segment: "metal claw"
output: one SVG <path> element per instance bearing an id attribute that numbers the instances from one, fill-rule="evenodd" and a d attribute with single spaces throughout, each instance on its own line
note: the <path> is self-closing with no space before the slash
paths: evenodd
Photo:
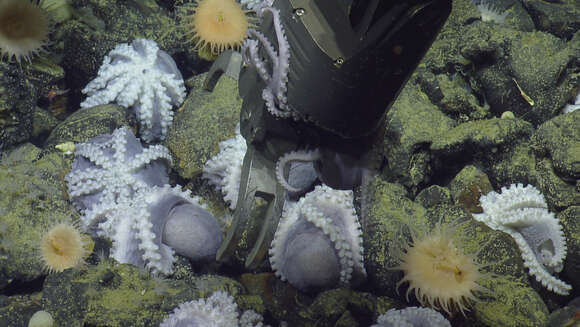
<path id="1" fill-rule="evenodd" d="M 262 263 L 266 256 L 282 213 L 287 192 L 277 182 L 275 174 L 275 162 L 267 158 L 250 143 L 246 152 L 243 163 L 240 187 L 237 204 L 234 214 L 233 221 L 223 242 L 216 256 L 217 260 L 224 261 L 239 251 L 246 255 L 245 266 L 249 269 L 255 269 Z M 220 55 L 212 65 L 204 82 L 204 89 L 211 92 L 219 80 L 221 76 L 226 75 L 238 81 L 242 63 L 242 57 L 240 53 L 233 51 L 226 51 Z"/>
<path id="2" fill-rule="evenodd" d="M 207 76 L 204 82 L 203 89 L 212 92 L 220 77 L 224 74 L 228 76 L 237 81 L 239 77 L 241 69 L 242 63 L 242 57 L 240 53 L 232 50 L 227 50 L 218 56 L 208 71 Z"/>
<path id="3" fill-rule="evenodd" d="M 286 198 L 286 192 L 276 179 L 275 172 L 275 163 L 269 159 L 263 156 L 261 152 L 256 150 L 254 146 L 249 145 L 244 158 L 239 194 L 232 224 L 216 256 L 218 261 L 224 261 L 237 251 L 253 245 L 246 258 L 245 267 L 249 269 L 257 268 L 262 263 L 266 256 L 281 216 Z"/>

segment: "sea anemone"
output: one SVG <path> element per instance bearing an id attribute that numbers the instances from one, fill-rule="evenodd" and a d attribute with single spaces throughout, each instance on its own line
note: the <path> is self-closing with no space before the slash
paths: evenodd
<path id="1" fill-rule="evenodd" d="M 66 223 L 59 223 L 46 232 L 42 237 L 40 244 L 41 255 L 46 269 L 50 272 L 61 272 L 66 269 L 79 266 L 83 264 L 85 259 L 90 252 L 88 249 L 89 245 L 84 236 L 80 232 L 76 226 Z"/>
<path id="2" fill-rule="evenodd" d="M 480 0 L 482 1 L 476 2 L 476 6 L 480 13 L 482 21 L 487 22 L 493 22 L 499 24 L 504 24 L 506 18 L 508 14 L 507 12 L 503 12 L 490 0 Z"/>
<path id="3" fill-rule="evenodd" d="M 460 240 L 455 237 L 456 225 L 438 223 L 434 230 L 430 232 L 423 232 L 413 236 L 412 242 L 408 244 L 401 255 L 401 265 L 395 268 L 404 272 L 404 278 L 397 283 L 397 288 L 403 283 L 408 282 L 409 286 L 406 293 L 407 302 L 409 299 L 409 295 L 413 290 L 417 299 L 422 305 L 437 309 L 441 309 L 450 314 L 459 310 L 463 315 L 471 303 L 478 300 L 473 293 L 487 290 L 476 282 L 483 276 L 478 265 L 472 256 L 463 253 Z"/>
<path id="4" fill-rule="evenodd" d="M 0 0 L 0 55 L 2 58 L 6 57 L 10 60 L 14 59 L 19 63 L 22 59 L 30 61 L 31 57 L 43 50 L 48 41 L 50 26 L 50 19 L 44 10 L 27 0 Z"/>
<path id="5" fill-rule="evenodd" d="M 199 0 L 194 4 L 187 5 L 181 8 L 183 12 L 182 17 L 183 26 L 187 39 L 195 44 L 194 48 L 201 55 L 215 56 L 227 49 L 236 49 L 240 47 L 246 38 L 246 32 L 252 25 L 251 20 L 247 17 L 247 12 L 242 9 L 239 3 L 234 0 Z"/>

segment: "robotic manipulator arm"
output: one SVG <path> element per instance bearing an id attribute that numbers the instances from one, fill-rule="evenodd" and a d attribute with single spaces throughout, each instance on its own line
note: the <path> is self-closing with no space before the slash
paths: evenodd
<path id="1" fill-rule="evenodd" d="M 239 195 L 232 225 L 217 255 L 217 260 L 224 260 L 234 254 L 246 257 L 246 268 L 256 268 L 263 262 L 273 237 L 285 203 L 290 197 L 299 195 L 288 191 L 276 177 L 276 163 L 282 155 L 298 150 L 308 150 L 318 179 L 331 187 L 339 189 L 352 189 L 361 184 L 362 171 L 372 169 L 370 160 L 373 146 L 382 140 L 385 114 L 435 38 L 451 10 L 451 0 L 274 0 L 270 7 L 267 0 L 255 10 L 260 21 L 258 29 L 249 31 L 249 37 L 242 48 L 242 57 L 246 64 L 239 73 L 239 91 L 243 101 L 240 123 L 241 132 L 249 146 L 243 164 Z M 216 60 L 206 81 L 206 88 L 210 88 L 222 72 L 239 70 L 240 55 L 229 51 Z"/>

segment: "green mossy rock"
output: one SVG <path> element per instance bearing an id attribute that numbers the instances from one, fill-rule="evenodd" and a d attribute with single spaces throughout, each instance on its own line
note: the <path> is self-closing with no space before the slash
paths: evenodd
<path id="1" fill-rule="evenodd" d="M 533 131 L 533 127 L 530 123 L 517 119 L 505 119 L 493 118 L 491 119 L 467 122 L 461 124 L 446 132 L 442 133 L 439 137 L 435 139 L 430 148 L 436 154 L 444 155 L 459 154 L 468 154 L 479 151 L 492 151 L 492 149 L 504 145 L 508 145 L 516 140 L 530 136 Z"/>
<path id="2" fill-rule="evenodd" d="M 39 250 L 42 233 L 57 223 L 62 221 L 75 222 L 78 218 L 78 214 L 67 200 L 66 187 L 64 180 L 65 173 L 70 169 L 69 162 L 62 153 L 55 152 L 42 156 L 41 151 L 32 144 L 26 143 L 11 151 L 0 163 L 0 289 L 13 279 L 27 281 L 38 277 L 44 274 L 42 261 Z"/>
<path id="3" fill-rule="evenodd" d="M 151 276 L 148 271 L 126 264 L 119 264 L 111 260 L 104 260 L 95 266 L 91 265 L 79 270 L 68 270 L 62 273 L 50 275 L 45 281 L 42 300 L 44 309 L 50 312 L 58 326 L 63 327 L 97 326 L 101 327 L 158 326 L 176 307 L 182 303 L 204 297 L 208 297 L 216 291 L 225 291 L 235 297 L 239 297 L 243 289 L 239 283 L 225 277 L 205 275 L 193 278 L 193 282 L 182 280 L 168 280 Z"/>
<path id="4" fill-rule="evenodd" d="M 428 182 L 430 178 L 430 163 L 431 157 L 428 150 L 428 144 L 435 141 L 438 135 L 450 130 L 455 124 L 453 120 L 447 117 L 432 104 L 424 93 L 420 91 L 418 87 L 409 83 L 403 90 L 386 117 L 387 122 L 383 150 L 384 155 L 388 160 L 388 169 L 384 169 L 383 174 L 390 179 L 395 178 L 406 187 L 410 187 L 414 190 L 420 189 L 420 185 Z"/>
<path id="5" fill-rule="evenodd" d="M 482 280 L 482 285 L 491 291 L 489 294 L 485 294 L 482 299 L 474 305 L 474 313 L 479 324 L 491 327 L 499 326 L 506 327 L 542 327 L 547 326 L 547 322 L 549 311 L 542 299 L 534 290 L 523 283 L 505 278 L 490 278 Z"/>
<path id="6" fill-rule="evenodd" d="M 131 126 L 136 126 L 136 122 L 134 114 L 132 111 L 120 106 L 112 104 L 107 104 L 79 110 L 75 112 L 64 121 L 55 127 L 49 136 L 45 143 L 45 149 L 49 150 L 56 145 L 68 142 L 79 143 L 86 142 L 96 136 L 103 134 L 110 134 L 116 129 L 124 125 Z"/>
<path id="7" fill-rule="evenodd" d="M 201 88 L 207 74 L 202 74 L 193 77 L 193 88 L 185 101 L 175 114 L 173 123 L 169 130 L 167 139 L 164 143 L 176 157 L 175 168 L 181 177 L 189 179 L 199 176 L 202 172 L 204 163 L 219 152 L 219 142 L 234 136 L 236 126 L 239 122 L 242 101 L 238 94 L 237 82 L 226 75 L 222 76 L 211 93 Z"/>
<path id="8" fill-rule="evenodd" d="M 425 221 L 426 209 L 408 198 L 406 190 L 400 185 L 386 182 L 376 177 L 368 186 L 366 193 L 362 195 L 361 205 L 364 218 L 362 223 L 365 264 L 369 281 L 373 284 L 374 290 L 380 294 L 385 294 L 393 297 L 397 296 L 395 286 L 401 277 L 400 272 L 389 268 L 399 265 L 396 252 L 400 253 L 401 246 L 407 243 L 407 238 L 401 233 L 402 225 L 418 225 L 420 221 Z"/>

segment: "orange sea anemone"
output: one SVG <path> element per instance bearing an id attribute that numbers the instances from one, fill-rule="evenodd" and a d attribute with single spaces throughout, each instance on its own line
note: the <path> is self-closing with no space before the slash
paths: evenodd
<path id="1" fill-rule="evenodd" d="M 194 4 L 183 6 L 184 12 L 182 16 L 183 27 L 186 35 L 191 42 L 195 44 L 194 48 L 200 53 L 207 52 L 215 56 L 227 49 L 235 49 L 240 47 L 246 38 L 246 32 L 252 25 L 246 11 L 243 10 L 238 2 L 234 0 L 199 0 Z"/>
<path id="2" fill-rule="evenodd" d="M 31 57 L 41 51 L 47 45 L 50 28 L 50 20 L 46 12 L 42 9 L 28 0 L 0 0 L 0 57 L 6 57 L 10 60 L 14 59 L 19 63 L 22 59 L 30 61 Z"/>
<path id="3" fill-rule="evenodd" d="M 61 272 L 66 269 L 79 266 L 83 264 L 85 259 L 89 253 L 87 243 L 76 226 L 65 223 L 59 223 L 46 232 L 41 239 L 40 248 L 45 267 L 50 272 Z"/>
<path id="4" fill-rule="evenodd" d="M 454 237 L 456 226 L 438 224 L 433 231 L 422 235 L 414 235 L 412 243 L 407 245 L 401 256 L 401 265 L 395 268 L 404 271 L 404 278 L 397 283 L 397 289 L 402 283 L 409 282 L 409 287 L 406 293 L 407 300 L 413 290 L 418 301 L 424 306 L 428 306 L 435 309 L 441 309 L 449 314 L 459 311 L 463 314 L 473 302 L 478 300 L 473 293 L 487 290 L 476 282 L 484 275 L 479 270 L 478 264 L 474 261 L 473 257 L 465 254 L 461 249 L 460 241 Z"/>

